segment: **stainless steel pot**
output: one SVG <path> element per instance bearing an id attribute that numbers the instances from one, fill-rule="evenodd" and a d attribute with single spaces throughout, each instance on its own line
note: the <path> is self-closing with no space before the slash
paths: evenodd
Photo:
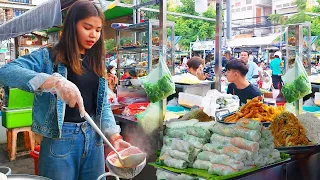
<path id="1" fill-rule="evenodd" d="M 11 175 L 7 175 L 7 179 L 8 179 L 12 180 L 10 179 L 23 180 L 49 180 L 51 179 L 39 176 L 32 175 L 22 174 L 13 174 Z"/>

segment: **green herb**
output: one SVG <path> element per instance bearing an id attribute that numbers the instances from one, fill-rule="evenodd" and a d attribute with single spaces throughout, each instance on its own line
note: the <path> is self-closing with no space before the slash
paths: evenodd
<path id="1" fill-rule="evenodd" d="M 283 85 L 282 90 L 281 90 L 283 95 L 287 102 L 291 103 L 302 98 L 310 93 L 311 89 L 311 85 L 309 81 L 305 75 L 301 75 L 296 79 L 295 79 L 293 83 Z"/>

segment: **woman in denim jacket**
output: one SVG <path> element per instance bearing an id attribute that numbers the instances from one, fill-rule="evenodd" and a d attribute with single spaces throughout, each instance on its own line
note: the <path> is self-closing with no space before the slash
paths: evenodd
<path id="1" fill-rule="evenodd" d="M 91 180 L 95 179 L 104 172 L 104 156 L 103 141 L 85 120 L 82 118 L 85 112 L 94 118 L 95 122 L 111 141 L 116 148 L 124 148 L 131 145 L 121 139 L 120 132 L 120 128 L 116 125 L 115 120 L 107 100 L 107 81 L 104 79 L 106 71 L 104 54 L 103 29 L 104 15 L 91 1 L 76 1 L 69 10 L 64 22 L 61 38 L 57 45 L 51 48 L 44 47 L 30 54 L 18 58 L 0 69 L 0 83 L 6 86 L 19 88 L 26 91 L 33 92 L 35 96 L 34 101 L 32 130 L 44 137 L 41 144 L 39 164 L 39 175 L 47 177 L 55 180 L 65 179 L 72 180 L 80 179 Z"/>

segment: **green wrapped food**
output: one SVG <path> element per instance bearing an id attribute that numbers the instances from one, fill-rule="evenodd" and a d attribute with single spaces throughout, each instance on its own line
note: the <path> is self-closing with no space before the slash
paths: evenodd
<path id="1" fill-rule="evenodd" d="M 192 119 L 190 120 L 184 120 L 178 121 L 174 121 L 167 123 L 166 124 L 167 127 L 171 129 L 179 128 L 183 128 L 195 126 L 195 124 L 199 122 L 200 121 L 196 119 Z"/>
<path id="2" fill-rule="evenodd" d="M 209 130 L 204 129 L 200 127 L 187 127 L 186 129 L 186 133 L 190 135 L 196 136 L 196 137 L 209 139 L 210 138 L 210 134 Z"/>
<path id="3" fill-rule="evenodd" d="M 207 139 L 201 138 L 196 137 L 191 135 L 185 134 L 183 138 L 183 140 L 187 142 L 192 146 L 199 149 L 202 149 L 203 145 L 207 143 L 208 141 Z"/>
<path id="4" fill-rule="evenodd" d="M 194 147 L 187 142 L 182 140 L 177 139 L 173 139 L 170 147 L 172 148 L 170 149 L 177 150 L 182 152 L 186 152 L 189 153 L 194 151 Z"/>
<path id="5" fill-rule="evenodd" d="M 302 74 L 291 83 L 284 83 L 286 84 L 282 87 L 281 91 L 284 97 L 288 103 L 291 103 L 302 98 L 307 95 L 311 93 L 311 84 L 307 77 L 303 74 Z"/>
<path id="6" fill-rule="evenodd" d="M 179 160 L 174 158 L 169 157 L 165 159 L 164 158 L 164 163 L 166 166 L 175 168 L 179 169 L 183 169 L 187 168 L 188 164 L 187 162 L 183 160 Z"/>
<path id="7" fill-rule="evenodd" d="M 234 169 L 229 166 L 224 165 L 220 164 L 214 164 L 208 169 L 208 173 L 210 174 L 214 174 L 222 176 L 233 174 L 237 172 L 238 172 L 238 171 Z"/>
<path id="8" fill-rule="evenodd" d="M 194 127 L 200 127 L 204 129 L 209 130 L 211 131 L 214 126 L 216 123 L 216 121 L 211 121 L 207 122 L 196 122 L 198 123 L 194 124 Z"/>
<path id="9" fill-rule="evenodd" d="M 163 141 L 165 145 L 170 146 L 171 146 L 172 143 L 174 139 L 178 139 L 177 138 L 173 138 L 166 136 L 164 136 Z"/>
<path id="10" fill-rule="evenodd" d="M 175 85 L 171 78 L 170 79 L 170 75 L 166 74 L 167 75 L 162 76 L 155 84 L 148 82 L 143 83 L 143 86 L 150 101 L 153 103 L 157 102 L 166 98 L 171 95 L 175 93 Z"/>
<path id="11" fill-rule="evenodd" d="M 169 155 L 173 158 L 181 160 L 183 160 L 190 163 L 193 162 L 194 158 L 192 153 L 180 152 L 182 151 L 175 150 L 171 150 L 170 152 L 169 150 Z"/>
<path id="12" fill-rule="evenodd" d="M 211 156 L 210 157 L 210 162 L 214 164 L 221 164 L 232 167 L 233 169 L 240 170 L 244 168 L 244 165 L 242 161 L 238 161 L 232 158 L 227 155 L 223 154 L 216 154 Z"/>
<path id="13" fill-rule="evenodd" d="M 231 138 L 229 137 L 218 135 L 220 134 L 213 133 L 210 139 L 211 143 L 217 143 L 226 144 L 230 144 L 230 142 Z"/>
<path id="14" fill-rule="evenodd" d="M 233 137 L 233 126 L 231 125 L 217 124 L 212 128 L 212 132 L 215 133 L 216 133 L 223 136 Z"/>
<path id="15" fill-rule="evenodd" d="M 203 150 L 206 151 L 212 152 L 217 154 L 221 154 L 223 147 L 227 146 L 226 145 L 219 143 L 208 143 L 203 146 Z"/>
<path id="16" fill-rule="evenodd" d="M 272 153 L 273 153 L 273 149 L 269 148 L 260 148 L 258 152 L 259 154 L 268 155 Z"/>
<path id="17" fill-rule="evenodd" d="M 170 150 L 171 152 L 171 148 L 168 146 L 164 145 L 161 150 L 159 158 L 161 160 L 167 159 L 165 158 L 170 157 L 169 152 Z"/>
<path id="18" fill-rule="evenodd" d="M 259 153 L 257 152 L 259 151 L 253 152 L 252 152 L 248 150 L 243 149 L 247 154 L 247 160 L 251 160 L 252 161 L 256 158 L 257 158 Z"/>
<path id="19" fill-rule="evenodd" d="M 241 149 L 231 145 L 228 145 L 224 147 L 223 146 L 222 150 L 220 154 L 225 154 L 238 161 L 242 161 L 246 159 L 247 158 L 247 154 L 246 151 L 245 151 Z"/>
<path id="20" fill-rule="evenodd" d="M 171 138 L 176 138 L 183 139 L 183 138 L 186 133 L 186 128 L 175 128 L 173 129 L 170 128 L 166 129 L 166 136 L 167 136 Z"/>
<path id="21" fill-rule="evenodd" d="M 234 126 L 233 129 L 233 135 L 231 136 L 236 137 L 240 137 L 253 141 L 257 142 L 255 141 L 258 141 L 261 137 L 261 133 L 259 131 L 253 130 L 248 129 L 240 126 Z"/>
<path id="22" fill-rule="evenodd" d="M 209 161 L 205 161 L 197 159 L 193 164 L 193 168 L 200 169 L 208 170 L 212 165 L 213 164 Z"/>
<path id="23" fill-rule="evenodd" d="M 257 142 L 247 140 L 243 138 L 237 137 L 233 137 L 235 138 L 231 138 L 230 143 L 235 146 L 239 148 L 248 150 L 252 152 L 255 152 L 259 150 L 259 143 Z"/>
<path id="24" fill-rule="evenodd" d="M 210 161 L 210 159 L 214 157 L 214 156 L 218 154 L 211 152 L 207 151 L 203 151 L 199 153 L 197 157 L 198 160 L 209 161 Z"/>
<path id="25" fill-rule="evenodd" d="M 267 138 L 262 138 L 257 142 L 259 143 L 259 147 L 262 148 L 274 148 L 274 145 L 273 138 L 265 139 Z"/>
<path id="26" fill-rule="evenodd" d="M 259 122 L 254 120 L 242 118 L 239 120 L 238 120 L 236 124 L 239 126 L 250 129 L 250 130 L 254 130 L 261 131 L 262 127 L 263 127 L 261 122 Z"/>
<path id="27" fill-rule="evenodd" d="M 273 138 L 271 130 L 268 128 L 262 128 L 261 135 L 262 138 L 267 138 L 265 139 L 272 138 L 273 141 Z"/>

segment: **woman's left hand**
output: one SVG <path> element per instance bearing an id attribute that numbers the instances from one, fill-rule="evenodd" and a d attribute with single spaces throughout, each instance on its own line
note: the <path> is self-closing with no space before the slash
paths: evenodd
<path id="1" fill-rule="evenodd" d="M 113 144 L 114 148 L 116 149 L 127 148 L 131 146 L 131 144 L 121 139 L 116 140 Z"/>

